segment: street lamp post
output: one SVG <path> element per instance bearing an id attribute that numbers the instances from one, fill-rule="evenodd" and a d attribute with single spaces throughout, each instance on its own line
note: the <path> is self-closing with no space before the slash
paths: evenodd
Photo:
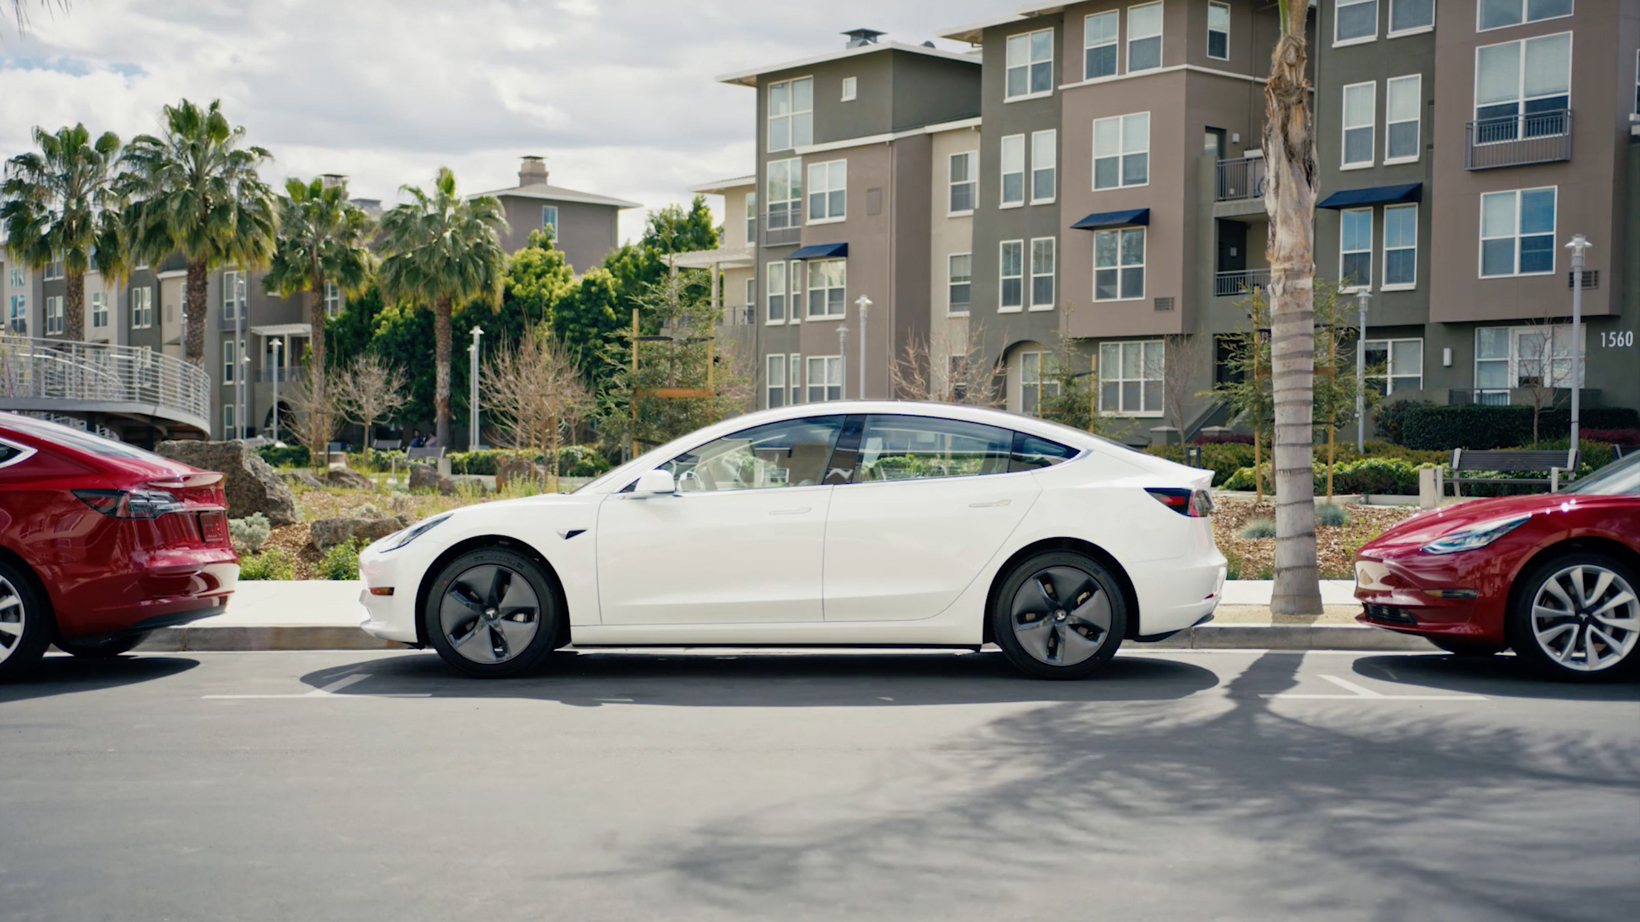
<path id="1" fill-rule="evenodd" d="M 1571 335 L 1572 369 L 1570 415 L 1570 449 L 1575 453 L 1579 446 L 1580 424 L 1580 394 L 1582 379 L 1581 294 L 1585 261 L 1585 251 L 1593 245 L 1579 232 L 1565 247 L 1571 250 L 1573 319 Z M 1553 345 L 1551 340 L 1550 351 L 1552 368 Z"/>
<path id="2" fill-rule="evenodd" d="M 272 418 L 273 440 L 276 444 L 279 440 L 279 382 L 282 375 L 282 365 L 280 358 L 282 347 L 282 340 L 276 337 L 270 340 L 270 346 L 273 351 L 273 367 L 270 372 L 272 380 Z"/>
<path id="3" fill-rule="evenodd" d="M 1364 452 L 1364 418 L 1365 402 L 1364 397 L 1365 377 L 1367 313 L 1370 294 L 1365 288 L 1356 292 L 1358 307 L 1358 332 L 1356 348 L 1356 379 L 1357 389 L 1355 410 L 1357 417 L 1357 454 Z"/>
<path id="4" fill-rule="evenodd" d="M 856 301 L 859 311 L 860 330 L 859 334 L 861 358 L 859 372 L 859 399 L 866 399 L 866 366 L 867 362 L 866 341 L 868 311 L 873 302 L 863 294 Z"/>
<path id="5" fill-rule="evenodd" d="M 839 324 L 838 330 L 840 369 L 839 381 L 840 385 L 840 399 L 846 399 L 846 339 L 847 329 L 846 325 Z"/>
<path id="6" fill-rule="evenodd" d="M 469 349 L 470 355 L 470 409 L 469 450 L 477 450 L 479 443 L 480 420 L 479 415 L 479 372 L 478 368 L 480 341 L 483 331 L 481 327 L 475 324 L 471 331 L 472 343 Z"/>
<path id="7" fill-rule="evenodd" d="M 239 346 L 239 367 L 236 380 L 239 396 L 239 407 L 236 411 L 236 438 L 244 438 L 248 428 L 245 424 L 247 418 L 250 401 L 248 383 L 246 379 L 249 373 L 250 358 L 243 348 L 242 339 Z"/>

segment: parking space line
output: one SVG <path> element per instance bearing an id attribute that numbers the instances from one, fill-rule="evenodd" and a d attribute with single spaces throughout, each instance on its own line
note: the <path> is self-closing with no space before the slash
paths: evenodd
<path id="1" fill-rule="evenodd" d="M 1484 696 L 1459 694 L 1437 695 L 1405 695 L 1385 694 L 1375 691 L 1333 675 L 1321 674 L 1320 678 L 1349 691 L 1349 694 L 1327 694 L 1286 692 L 1260 695 L 1261 698 L 1273 699 L 1324 700 L 1371 700 L 1394 701 L 1485 701 L 1489 699 Z"/>
<path id="2" fill-rule="evenodd" d="M 353 673 L 326 685 L 301 694 L 245 694 L 205 695 L 201 698 L 221 700 L 225 699 L 244 700 L 276 699 L 345 698 L 350 699 L 395 698 L 430 698 L 432 693 L 363 694 L 339 695 L 335 693 L 370 678 L 370 673 Z"/>

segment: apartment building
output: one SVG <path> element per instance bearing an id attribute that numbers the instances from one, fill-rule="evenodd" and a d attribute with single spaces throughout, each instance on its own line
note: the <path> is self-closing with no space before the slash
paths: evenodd
<path id="1" fill-rule="evenodd" d="M 552 227 L 556 245 L 564 254 L 574 273 L 578 275 L 601 263 L 607 254 L 619 246 L 618 217 L 621 210 L 642 207 L 638 203 L 549 184 L 545 157 L 531 155 L 521 158 L 518 186 L 476 194 L 495 196 L 501 201 L 509 228 L 502 238 L 502 246 L 509 254 L 527 245 L 530 232 Z"/>

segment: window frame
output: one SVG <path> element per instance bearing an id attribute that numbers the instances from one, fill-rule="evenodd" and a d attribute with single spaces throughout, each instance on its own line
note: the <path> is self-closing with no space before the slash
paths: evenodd
<path id="1" fill-rule="evenodd" d="M 1513 118 L 1522 123 L 1532 114 L 1527 111 L 1528 103 L 1536 100 L 1549 99 L 1564 95 L 1566 100 L 1564 110 L 1572 110 L 1572 76 L 1575 60 L 1575 33 L 1571 29 L 1563 32 L 1548 33 L 1476 46 L 1472 74 L 1471 119 L 1476 122 L 1505 118 Z M 1480 116 L 1479 111 L 1483 106 L 1480 100 L 1480 59 L 1483 51 L 1512 44 L 1517 47 L 1516 62 L 1516 86 L 1513 100 L 1516 110 L 1511 116 Z M 1543 94 L 1528 97 L 1525 85 L 1527 76 L 1526 45 L 1531 42 L 1562 37 L 1566 37 L 1567 55 L 1566 90 L 1562 93 Z M 1531 137 L 1553 137 L 1570 130 L 1569 125 L 1561 132 L 1545 132 L 1535 135 L 1526 135 L 1524 124 L 1520 124 L 1512 136 L 1491 141 L 1472 140 L 1476 146 L 1497 143 L 1509 143 Z M 1485 107 L 1503 106 L 1507 101 L 1485 103 Z M 1539 110 L 1538 114 L 1557 110 Z"/>
<path id="2" fill-rule="evenodd" d="M 1083 81 L 1109 78 L 1121 75 L 1122 55 L 1121 12 L 1119 8 L 1095 13 L 1084 16 L 1083 31 L 1084 44 L 1083 49 Z M 1112 70 L 1109 74 L 1091 74 L 1088 64 L 1090 52 L 1106 47 L 1114 47 Z M 1093 20 L 1106 16 L 1115 17 L 1116 25 L 1108 41 L 1102 41 L 1097 44 L 1090 44 L 1090 37 L 1093 33 L 1089 27 Z"/>
<path id="3" fill-rule="evenodd" d="M 857 100 L 858 94 L 858 85 L 857 76 L 852 75 L 842 77 L 841 84 L 840 102 L 847 102 Z"/>
<path id="4" fill-rule="evenodd" d="M 326 319 L 331 320 L 338 318 L 345 309 L 345 302 L 343 294 L 340 288 L 335 282 L 327 280 L 322 300 Z"/>
<path id="5" fill-rule="evenodd" d="M 64 335 L 65 319 L 65 296 L 57 295 L 44 297 L 44 331 L 46 336 L 59 335 Z"/>
<path id="6" fill-rule="evenodd" d="M 234 309 L 237 305 L 239 318 L 243 319 L 246 315 L 248 296 L 245 271 L 241 269 L 224 269 L 221 276 L 222 292 L 222 320 L 231 321 L 235 319 Z"/>
<path id="7" fill-rule="evenodd" d="M 765 132 L 765 149 L 767 153 L 791 150 L 813 143 L 812 122 L 814 108 L 813 75 L 789 78 L 769 84 L 765 96 L 766 127 Z M 777 119 L 785 119 L 787 127 L 787 144 L 776 147 L 772 134 Z M 796 104 L 796 85 L 807 82 L 809 89 L 809 105 L 807 109 L 797 109 Z M 784 88 L 787 100 L 787 112 L 778 115 L 774 113 L 773 98 L 776 88 Z M 799 143 L 794 129 L 801 116 L 807 116 L 809 128 L 807 141 Z"/>
<path id="8" fill-rule="evenodd" d="M 1052 311 L 1057 304 L 1057 237 L 1032 237 L 1030 241 L 1029 286 L 1029 297 L 1027 305 L 1029 311 Z M 1037 301 L 1039 279 L 1047 279 L 1050 296 L 1045 304 Z M 1038 272 L 1038 257 L 1043 244 L 1046 244 L 1048 266 L 1045 272 Z"/>
<path id="9" fill-rule="evenodd" d="M 130 307 L 131 329 L 151 329 L 153 325 L 153 296 L 154 288 L 148 285 L 134 286 L 129 289 L 128 302 Z M 142 302 L 139 309 L 138 300 Z M 138 294 L 143 296 L 139 299 Z"/>
<path id="10" fill-rule="evenodd" d="M 1142 188 L 1149 185 L 1149 160 L 1152 118 L 1151 109 L 1100 118 L 1093 121 L 1091 131 L 1091 173 L 1090 180 L 1092 191 L 1104 191 L 1127 188 Z M 1116 122 L 1116 154 L 1101 156 L 1098 152 L 1099 125 Z M 1130 120 L 1143 116 L 1145 125 L 1143 150 L 1127 151 L 1128 133 L 1126 129 Z M 1145 158 L 1145 181 L 1141 183 L 1127 183 L 1126 158 L 1141 155 Z M 1098 166 L 1100 160 L 1116 160 L 1117 185 L 1098 186 L 1099 171 Z"/>
<path id="11" fill-rule="evenodd" d="M 805 173 L 801 156 L 766 161 L 764 183 L 766 200 L 764 204 L 765 230 L 782 230 L 801 227 L 806 209 L 804 194 Z M 785 173 L 788 197 L 776 200 L 772 189 L 773 174 L 777 170 Z M 775 228 L 771 217 L 778 211 L 784 216 L 780 227 Z"/>
<path id="12" fill-rule="evenodd" d="M 1091 300 L 1095 303 L 1112 303 L 1124 301 L 1143 301 L 1148 283 L 1147 261 L 1148 257 L 1148 229 L 1140 224 L 1118 227 L 1097 229 L 1094 233 L 1092 244 L 1093 250 L 1091 263 L 1092 279 Z M 1143 256 L 1138 263 L 1123 263 L 1125 232 L 1139 231 Z M 1098 261 L 1099 255 L 1098 243 L 1101 235 L 1116 235 L 1116 263 L 1111 266 L 1100 266 Z M 1100 271 L 1116 271 L 1115 297 L 1099 298 L 1098 275 Z M 1138 295 L 1124 296 L 1122 288 L 1124 270 L 1139 269 L 1141 282 Z"/>
<path id="13" fill-rule="evenodd" d="M 234 418 L 235 412 L 235 402 L 230 400 L 223 403 L 223 436 L 224 440 L 230 440 L 234 439 L 236 427 Z"/>
<path id="14" fill-rule="evenodd" d="M 1382 164 L 1386 166 L 1418 162 L 1421 158 L 1422 141 L 1421 132 L 1421 117 L 1424 106 L 1422 94 L 1422 73 L 1385 78 L 1384 106 L 1385 124 L 1384 144 Z M 1413 81 L 1414 88 L 1414 116 L 1409 119 L 1391 120 L 1391 109 L 1393 97 L 1391 84 L 1403 84 L 1407 81 Z M 1413 155 L 1392 157 L 1390 148 L 1393 126 L 1409 124 L 1413 125 L 1414 133 Z"/>
<path id="15" fill-rule="evenodd" d="M 1060 395 L 1060 382 L 1053 379 L 1059 372 L 1057 366 L 1058 355 L 1054 352 L 1040 349 L 1020 353 L 1020 413 L 1040 418 L 1044 397 Z"/>
<path id="16" fill-rule="evenodd" d="M 1386 357 L 1384 374 L 1375 374 L 1369 371 L 1363 371 L 1363 380 L 1367 382 L 1380 381 L 1384 386 L 1383 396 L 1394 395 L 1397 389 L 1395 383 L 1396 379 L 1417 378 L 1417 387 L 1402 387 L 1401 390 L 1421 390 L 1424 377 L 1424 360 L 1425 356 L 1424 339 L 1420 337 L 1387 337 L 1375 338 L 1369 337 L 1364 341 L 1363 348 L 1368 351 L 1372 350 L 1375 344 L 1382 344 Z M 1419 352 L 1417 375 L 1394 374 L 1396 347 L 1416 342 Z"/>
<path id="17" fill-rule="evenodd" d="M 239 364 L 239 353 L 234 339 L 230 337 L 223 340 L 221 353 L 222 369 L 223 374 L 221 384 L 230 385 L 238 383 L 236 377 Z"/>
<path id="18" fill-rule="evenodd" d="M 786 260 L 775 260 L 765 264 L 765 325 L 783 325 L 788 322 L 787 293 L 788 272 Z M 781 315 L 777 320 L 774 315 L 775 307 L 778 302 Z M 778 281 L 779 292 L 774 291 Z"/>
<path id="19" fill-rule="evenodd" d="M 1003 86 L 1005 103 L 1050 96 L 1054 92 L 1053 68 L 1055 53 L 1054 28 L 1042 29 L 1014 33 L 1004 38 L 1004 57 Z M 1046 64 L 1048 72 L 1047 89 L 1035 91 L 1030 90 L 1033 67 Z M 1044 33 L 1048 34 L 1048 57 L 1043 61 L 1037 61 L 1032 58 L 1033 53 L 1034 37 Z M 1009 78 L 1013 71 L 1021 68 L 1025 70 L 1024 92 L 1017 94 L 1010 93 Z M 1012 62 L 1013 40 L 1017 38 L 1023 38 L 1026 51 L 1026 61 L 1020 65 Z"/>
<path id="20" fill-rule="evenodd" d="M 1429 23 L 1398 30 L 1394 28 L 1395 18 L 1395 9 L 1397 5 L 1408 0 L 1388 0 L 1389 4 L 1387 21 L 1385 25 L 1386 37 L 1391 39 L 1430 32 L 1435 28 L 1438 3 L 1434 0 L 1429 0 L 1430 6 L 1430 19 Z"/>
<path id="21" fill-rule="evenodd" d="M 48 262 L 42 271 L 42 281 L 48 281 L 61 280 L 65 278 L 64 262 L 61 258 Z"/>
<path id="22" fill-rule="evenodd" d="M 803 380 L 803 373 L 805 366 L 800 351 L 789 354 L 788 386 L 789 390 L 789 406 L 799 405 L 805 395 L 805 384 Z"/>
<path id="23" fill-rule="evenodd" d="M 1418 223 L 1420 217 L 1418 202 L 1384 206 L 1384 211 L 1381 236 L 1381 267 L 1379 292 L 1416 290 L 1418 283 L 1418 272 L 1417 267 L 1419 250 Z M 1411 246 L 1389 247 L 1390 211 L 1404 212 L 1410 210 L 1412 214 L 1413 237 Z M 1413 275 L 1411 282 L 1391 282 L 1389 276 L 1389 255 L 1392 249 L 1397 252 L 1411 250 L 1412 256 Z"/>
<path id="24" fill-rule="evenodd" d="M 90 314 L 92 330 L 106 328 L 109 324 L 109 318 L 106 292 L 96 291 L 90 294 Z"/>
<path id="25" fill-rule="evenodd" d="M 838 223 L 847 219 L 847 158 L 805 164 L 807 186 L 804 190 L 804 224 L 811 225 Z M 824 203 L 824 217 L 815 218 L 813 211 L 817 195 L 824 197 L 819 200 Z M 814 183 L 817 170 L 824 174 L 826 184 L 823 189 L 816 189 Z M 832 213 L 833 196 L 841 192 L 841 210 L 837 213 Z M 841 186 L 834 188 L 832 184 L 840 170 L 842 178 Z"/>
<path id="26" fill-rule="evenodd" d="M 10 287 L 17 288 L 23 287 L 27 285 L 27 268 L 13 265 L 8 272 Z"/>
<path id="27" fill-rule="evenodd" d="M 845 318 L 847 310 L 847 257 L 842 257 L 806 261 L 805 273 L 806 291 L 805 304 L 809 320 L 841 320 Z M 841 291 L 838 311 L 834 313 L 829 311 L 830 298 L 828 293 L 834 289 Z M 837 285 L 832 285 L 826 276 L 833 265 L 840 271 Z M 823 292 L 819 299 L 829 309 L 824 313 L 815 313 L 816 292 Z M 818 287 L 813 284 L 818 270 L 824 284 Z"/>
<path id="28" fill-rule="evenodd" d="M 1372 205 L 1358 208 L 1340 209 L 1338 281 L 1340 292 L 1372 291 L 1374 283 L 1374 237 L 1376 221 L 1375 209 Z M 1366 244 L 1365 249 L 1346 249 L 1344 225 L 1349 216 L 1366 214 L 1367 221 Z M 1365 283 L 1346 284 L 1345 260 L 1347 256 L 1367 254 L 1367 279 Z"/>
<path id="29" fill-rule="evenodd" d="M 977 149 L 952 153 L 947 157 L 947 217 L 960 217 L 973 215 L 978 201 L 978 168 L 979 158 Z M 966 209 L 955 209 L 951 207 L 954 203 L 958 186 L 972 187 L 969 193 L 970 206 Z M 955 166 L 960 158 L 965 163 L 967 179 L 960 181 L 953 179 Z"/>
<path id="30" fill-rule="evenodd" d="M 1101 415 L 1140 418 L 1161 418 L 1165 412 L 1166 396 L 1165 362 L 1165 339 L 1126 339 L 1100 342 L 1099 346 L 1098 379 L 1095 385 L 1098 389 L 1098 409 Z M 1137 376 L 1129 375 L 1122 357 L 1122 346 L 1133 344 L 1139 345 L 1139 367 Z M 1125 405 L 1123 385 L 1131 382 L 1138 384 L 1140 408 L 1129 410 Z M 1161 384 L 1162 392 L 1158 399 L 1159 406 L 1154 409 L 1146 408 L 1145 386 L 1149 381 Z M 1151 345 L 1161 351 L 1163 365 L 1159 368 L 1152 368 L 1145 355 Z M 1117 408 L 1106 407 L 1104 391 L 1107 383 L 1116 384 Z M 1113 377 L 1105 376 L 1111 363 L 1104 357 L 1107 349 L 1114 350 L 1117 357 L 1117 374 Z"/>
<path id="31" fill-rule="evenodd" d="M 1162 69 L 1165 65 L 1165 11 L 1162 0 L 1150 0 L 1150 2 L 1134 4 L 1127 7 L 1125 19 L 1126 31 L 1124 43 L 1124 74 L 1142 73 Z M 1153 66 L 1134 69 L 1132 62 L 1133 44 L 1138 41 L 1146 41 L 1152 38 L 1156 39 L 1158 48 L 1157 63 Z M 1158 10 L 1156 31 L 1153 35 L 1133 36 L 1132 19 L 1135 10 L 1154 7 Z"/>
<path id="32" fill-rule="evenodd" d="M 868 413 L 861 422 L 859 459 L 847 483 L 852 485 L 901 483 L 934 480 L 962 480 L 1012 473 L 1013 447 L 1019 439 L 1018 432 L 1008 427 L 938 416 L 926 416 L 903 413 Z M 992 446 L 1003 445 L 1000 468 L 992 470 L 981 470 L 970 473 L 956 472 L 943 472 L 937 475 L 864 479 L 868 450 L 886 452 L 894 449 L 867 449 L 868 438 L 877 427 L 891 431 L 898 429 L 919 432 L 918 423 L 923 425 L 922 432 L 931 432 L 936 436 L 933 442 L 936 452 L 949 456 L 955 453 L 951 440 L 958 438 L 976 440 L 982 433 Z M 984 431 L 961 434 L 962 428 Z M 939 432 L 941 424 L 956 431 Z"/>
<path id="33" fill-rule="evenodd" d="M 1558 225 L 1559 213 L 1558 184 L 1509 190 L 1499 190 L 1483 193 L 1479 196 L 1477 267 L 1477 279 L 1497 279 L 1551 276 L 1555 274 L 1558 263 Z M 1522 218 L 1521 199 L 1525 193 L 1545 190 L 1552 191 L 1554 202 L 1554 222 L 1549 232 L 1524 235 L 1520 231 Z M 1490 197 L 1500 195 L 1514 195 L 1514 231 L 1510 237 L 1497 236 L 1489 237 L 1485 236 L 1485 216 L 1486 200 Z M 1552 239 L 1549 251 L 1551 255 L 1551 267 L 1545 271 L 1520 272 L 1520 241 L 1523 236 L 1548 236 Z M 1512 252 L 1513 273 L 1484 274 L 1484 245 L 1486 240 L 1511 239 L 1515 242 Z"/>
<path id="34" fill-rule="evenodd" d="M 1334 28 L 1332 39 L 1332 47 L 1346 47 L 1352 45 L 1377 41 L 1380 24 L 1380 0 L 1334 0 L 1334 12 L 1333 16 Z M 1370 34 L 1342 39 L 1338 37 L 1338 31 L 1341 20 L 1339 13 L 1339 7 L 1351 7 L 1361 5 L 1371 3 L 1373 7 L 1373 28 Z"/>
<path id="35" fill-rule="evenodd" d="M 1483 27 L 1481 17 L 1483 8 L 1486 4 L 1486 0 L 1477 0 L 1476 9 L 1475 30 L 1477 34 L 1508 28 L 1513 28 L 1531 23 L 1551 21 L 1575 16 L 1576 10 L 1575 0 L 1572 0 L 1571 8 L 1566 13 L 1532 19 L 1528 18 L 1528 13 L 1530 5 L 1529 0 L 1516 0 L 1517 7 L 1520 11 L 1520 20 L 1500 25 Z"/>
<path id="36" fill-rule="evenodd" d="M 1018 208 L 1026 205 L 1027 153 L 1026 134 L 1021 133 L 1001 137 L 999 144 L 999 208 Z M 1017 200 L 1010 201 L 1008 197 L 1008 177 L 1016 174 L 1019 178 L 1019 196 Z M 1010 171 L 1008 167 L 1010 142 L 1017 142 L 1018 156 L 1018 171 Z"/>
<path id="37" fill-rule="evenodd" d="M 1051 204 L 1057 200 L 1057 129 L 1044 129 L 1031 132 L 1029 144 L 1029 199 L 1031 205 Z M 1040 197 L 1037 195 L 1039 177 L 1045 172 L 1051 188 L 1048 195 Z M 1046 150 L 1049 162 L 1046 166 L 1040 165 L 1041 153 Z"/>
<path id="38" fill-rule="evenodd" d="M 756 246 L 756 238 L 758 197 L 754 183 L 753 191 L 747 193 L 744 198 L 745 226 L 745 238 L 748 246 Z"/>
<path id="39" fill-rule="evenodd" d="M 1346 171 L 1370 168 L 1377 165 L 1376 125 L 1377 121 L 1377 81 L 1371 80 L 1345 85 L 1341 89 L 1340 126 L 1340 171 Z M 1364 88 L 1369 95 L 1367 106 L 1368 121 L 1364 124 L 1351 124 L 1348 117 L 1350 92 Z M 1364 129 L 1371 133 L 1367 149 L 1370 157 L 1364 161 L 1349 161 L 1349 135 L 1351 131 L 1359 131 Z"/>
<path id="40" fill-rule="evenodd" d="M 999 240 L 998 284 L 998 313 L 1018 313 L 1023 311 L 1025 303 L 1025 239 Z M 1006 302 L 1006 283 L 1011 280 L 1016 281 L 1019 287 L 1018 303 L 1010 306 Z M 1018 247 L 1017 274 L 1011 275 L 1007 274 L 1007 252 L 1010 247 Z"/>
<path id="41" fill-rule="evenodd" d="M 6 330 L 12 334 L 26 336 L 28 329 L 28 320 L 27 297 L 25 293 L 15 292 L 8 297 L 8 313 L 6 319 Z"/>
<path id="42" fill-rule="evenodd" d="M 542 205 L 542 229 L 549 226 L 552 228 L 553 238 L 555 242 L 559 239 L 559 210 L 557 205 Z"/>
<path id="43" fill-rule="evenodd" d="M 839 355 L 804 356 L 806 370 L 805 379 L 807 403 L 811 404 L 829 402 L 846 399 L 843 390 L 843 357 Z M 835 367 L 837 371 L 837 385 L 830 384 L 831 375 L 830 370 Z M 820 383 L 815 384 L 815 368 L 821 368 Z M 817 387 L 821 389 L 821 394 L 817 400 L 814 392 Z M 834 397 L 829 394 L 835 386 L 838 395 Z"/>
<path id="44" fill-rule="evenodd" d="M 788 270 L 786 316 L 788 325 L 801 324 L 802 313 L 799 309 L 801 303 L 806 303 L 807 267 L 804 260 L 786 260 Z"/>
<path id="45" fill-rule="evenodd" d="M 1230 4 L 1221 0 L 1211 0 L 1208 4 L 1207 29 L 1207 42 L 1205 48 L 1205 57 L 1212 60 L 1226 61 L 1230 60 L 1231 12 Z M 1224 56 L 1212 55 L 1212 38 L 1215 31 L 1212 24 L 1213 14 L 1214 9 L 1222 9 L 1224 13 L 1224 26 L 1223 30 L 1225 51 Z"/>
<path id="46" fill-rule="evenodd" d="M 773 409 L 785 407 L 788 390 L 786 379 L 786 372 L 788 365 L 788 354 L 772 353 L 766 356 L 765 401 L 766 408 Z M 774 383 L 777 369 L 780 380 L 779 384 Z M 777 388 L 779 392 L 779 403 L 775 402 Z"/>
<path id="47" fill-rule="evenodd" d="M 972 251 L 968 252 L 947 254 L 946 290 L 947 300 L 947 316 L 970 316 L 972 300 Z M 953 300 L 953 289 L 958 284 L 953 262 L 959 258 L 968 260 L 967 274 L 962 277 L 966 280 L 962 283 L 968 290 L 968 300 L 960 302 Z"/>

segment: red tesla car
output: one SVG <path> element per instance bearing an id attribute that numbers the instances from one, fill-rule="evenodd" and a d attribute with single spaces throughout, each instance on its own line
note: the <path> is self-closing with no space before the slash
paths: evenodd
<path id="1" fill-rule="evenodd" d="M 1586 680 L 1631 673 L 1640 667 L 1640 499 L 1640 454 L 1609 465 L 1558 493 L 1475 500 L 1419 515 L 1391 528 L 1360 549 L 1355 559 L 1356 596 L 1365 606 L 1358 620 L 1370 625 L 1421 636 L 1457 655 L 1491 655 L 1509 647 L 1537 672 L 1558 678 Z"/>
<path id="2" fill-rule="evenodd" d="M 239 565 L 229 539 L 221 474 L 204 472 L 128 445 L 29 417 L 0 412 L 0 680 L 28 670 L 51 643 L 76 656 L 115 656 L 136 646 L 152 629 L 194 620 L 220 611 L 235 587 Z"/>

